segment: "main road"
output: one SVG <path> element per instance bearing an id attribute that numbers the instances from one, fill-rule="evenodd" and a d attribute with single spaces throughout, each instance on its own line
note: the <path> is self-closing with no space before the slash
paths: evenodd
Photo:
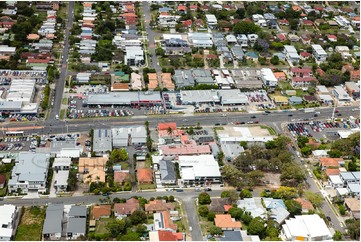
<path id="1" fill-rule="evenodd" d="M 54 120 L 56 115 L 59 115 L 61 107 L 62 100 L 64 89 L 66 79 L 67 75 L 68 63 L 69 50 L 70 46 L 69 45 L 69 41 L 70 29 L 72 28 L 73 24 L 74 4 L 76 3 L 73 1 L 69 1 L 68 16 L 68 20 L 67 18 L 64 40 L 64 47 L 62 55 L 61 66 L 60 75 L 55 84 L 55 90 L 54 95 L 55 95 L 53 108 L 52 108 L 50 113 L 49 120 Z"/>
<path id="2" fill-rule="evenodd" d="M 314 113 L 306 113 L 303 111 L 294 111 L 280 112 L 274 111 L 269 114 L 262 112 L 252 113 L 232 112 L 223 117 L 221 113 L 215 113 L 195 114 L 191 116 L 177 115 L 134 116 L 132 117 L 122 117 L 118 118 L 114 117 L 107 117 L 87 119 L 79 119 L 60 121 L 62 120 L 48 120 L 44 122 L 30 123 L 31 122 L 21 123 L 14 123 L 4 124 L 4 128 L 16 128 L 21 130 L 22 127 L 34 126 L 34 130 L 30 129 L 24 130 L 26 134 L 38 133 L 39 135 L 46 134 L 58 134 L 68 132 L 72 133 L 77 132 L 87 132 L 92 128 L 109 128 L 115 126 L 137 124 L 144 124 L 145 120 L 149 122 L 151 127 L 155 128 L 159 122 L 176 122 L 178 126 L 196 126 L 198 122 L 205 126 L 211 126 L 217 124 L 240 122 L 258 121 L 259 123 L 271 125 L 275 127 L 276 131 L 280 132 L 281 123 L 290 122 L 296 120 L 312 119 L 323 120 L 328 119 L 332 117 L 333 108 L 321 108 L 316 110 L 319 111 L 318 117 L 314 117 Z M 353 116 L 358 117 L 360 112 L 353 109 L 356 107 L 348 106 L 346 107 L 338 107 L 339 112 L 342 113 L 342 117 L 337 117 L 339 118 Z"/>

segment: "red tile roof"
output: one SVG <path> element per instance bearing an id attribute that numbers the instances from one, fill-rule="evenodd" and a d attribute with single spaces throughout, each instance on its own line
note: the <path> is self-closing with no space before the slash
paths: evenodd
<path id="1" fill-rule="evenodd" d="M 159 229 L 158 234 L 159 241 L 178 241 L 183 239 L 182 233 L 175 233 L 171 231 L 160 230 Z"/>
<path id="2" fill-rule="evenodd" d="M 219 227 L 223 229 L 231 228 L 234 229 L 241 229 L 242 227 L 241 222 L 237 221 L 233 221 L 231 215 L 227 214 L 217 214 L 214 220 L 215 224 L 215 226 Z"/>
<path id="3" fill-rule="evenodd" d="M 142 169 L 137 169 L 137 178 L 138 182 L 145 183 L 149 183 L 153 182 L 153 173 L 152 169 L 146 168 L 140 168 Z"/>
<path id="4" fill-rule="evenodd" d="M 0 184 L 3 184 L 1 185 L 5 184 L 6 180 L 6 179 L 5 175 L 1 174 L 0 175 Z"/>
<path id="5" fill-rule="evenodd" d="M 187 7 L 183 5 L 179 5 L 178 7 L 178 11 L 187 11 Z"/>
<path id="6" fill-rule="evenodd" d="M 339 167 L 339 162 L 344 160 L 341 158 L 331 158 L 326 157 L 322 158 L 319 158 L 319 160 L 322 166 L 329 167 L 333 166 L 335 167 Z"/>
<path id="7" fill-rule="evenodd" d="M 130 176 L 129 172 L 115 171 L 114 174 L 114 182 L 123 183 L 129 176 L 130 178 Z"/>
<path id="8" fill-rule="evenodd" d="M 92 218 L 96 220 L 100 219 L 102 217 L 106 217 L 111 215 L 111 205 L 101 205 L 97 206 L 93 206 L 92 209 Z"/>
<path id="9" fill-rule="evenodd" d="M 302 208 L 302 209 L 313 210 L 314 210 L 314 208 L 311 202 L 310 202 L 306 200 L 301 198 L 297 198 L 296 201 L 301 204 Z"/>
<path id="10" fill-rule="evenodd" d="M 138 209 L 140 208 L 139 202 L 137 199 L 133 198 L 126 200 L 126 203 L 115 203 L 114 206 L 114 211 L 119 215 L 130 215 Z"/>
<path id="11" fill-rule="evenodd" d="M 170 126 L 172 130 L 174 130 L 178 127 L 176 127 L 176 123 L 175 122 L 173 123 L 159 123 L 158 126 L 158 130 L 167 130 Z"/>
<path id="12" fill-rule="evenodd" d="M 303 20 L 303 24 L 305 25 L 312 26 L 313 25 L 313 21 L 309 20 Z"/>
<path id="13" fill-rule="evenodd" d="M 149 201 L 149 203 L 147 204 L 145 204 L 145 211 L 148 212 L 160 212 L 164 211 L 173 210 L 175 209 L 175 207 L 172 203 L 168 203 L 164 200 L 155 200 L 153 201 Z"/>
<path id="14" fill-rule="evenodd" d="M 325 172 L 327 176 L 334 175 L 338 175 L 340 174 L 340 170 L 337 168 L 327 168 Z"/>

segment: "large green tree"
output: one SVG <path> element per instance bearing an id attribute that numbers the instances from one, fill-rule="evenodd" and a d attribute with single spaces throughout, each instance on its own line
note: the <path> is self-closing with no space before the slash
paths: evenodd
<path id="1" fill-rule="evenodd" d="M 235 34 L 254 34 L 261 30 L 260 27 L 251 22 L 245 21 L 239 21 L 233 28 L 233 30 Z"/>
<path id="2" fill-rule="evenodd" d="M 209 194 L 205 192 L 202 192 L 198 197 L 198 203 L 202 205 L 210 204 L 211 203 L 211 199 Z"/>

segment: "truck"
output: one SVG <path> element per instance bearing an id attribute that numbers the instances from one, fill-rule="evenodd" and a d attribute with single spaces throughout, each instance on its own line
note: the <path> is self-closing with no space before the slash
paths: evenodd
<path id="1" fill-rule="evenodd" d="M 315 109 L 313 108 L 306 108 L 305 107 L 304 112 L 307 113 L 315 112 Z"/>

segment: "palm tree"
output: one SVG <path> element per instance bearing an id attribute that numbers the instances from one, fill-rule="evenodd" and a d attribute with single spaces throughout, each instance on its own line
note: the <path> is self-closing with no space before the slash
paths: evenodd
<path id="1" fill-rule="evenodd" d="M 170 127 L 168 127 L 167 130 L 168 135 L 172 135 L 173 133 L 173 129 Z"/>

